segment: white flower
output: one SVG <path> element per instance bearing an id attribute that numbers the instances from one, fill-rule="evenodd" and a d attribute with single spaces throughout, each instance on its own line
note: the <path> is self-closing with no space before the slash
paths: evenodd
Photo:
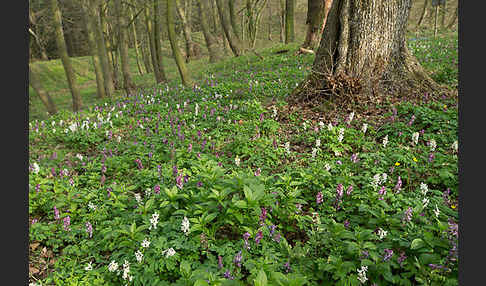
<path id="1" fill-rule="evenodd" d="M 307 125 L 306 122 L 303 122 L 303 125 L 302 123 L 304 131 L 307 129 Z"/>
<path id="2" fill-rule="evenodd" d="M 451 146 L 452 150 L 453 148 L 454 153 L 457 153 L 458 151 L 458 142 L 456 139 L 456 142 L 455 140 Z"/>
<path id="3" fill-rule="evenodd" d="M 235 163 L 238 167 L 240 164 L 240 159 L 237 155 L 235 158 Z"/>
<path id="4" fill-rule="evenodd" d="M 424 198 L 422 202 L 423 203 L 423 207 L 424 209 L 428 206 L 429 202 L 429 199 L 428 198 Z"/>
<path id="5" fill-rule="evenodd" d="M 197 116 L 198 115 L 199 107 L 198 103 L 196 103 L 195 108 L 195 116 Z"/>
<path id="6" fill-rule="evenodd" d="M 157 229 L 157 225 L 159 216 L 158 212 L 155 212 L 152 216 L 151 220 L 150 218 L 151 227 L 150 225 L 149 230 L 153 229 L 151 228 Z"/>
<path id="7" fill-rule="evenodd" d="M 384 173 L 382 174 L 382 178 L 380 182 L 380 185 L 384 183 L 386 183 L 387 179 L 387 175 L 388 174 Z"/>
<path id="8" fill-rule="evenodd" d="M 289 153 L 290 155 L 290 142 L 286 142 L 285 145 L 285 149 L 288 155 Z"/>
<path id="9" fill-rule="evenodd" d="M 420 185 L 420 189 L 423 195 L 426 195 L 428 191 L 428 187 L 427 184 L 426 184 L 422 182 Z"/>
<path id="10" fill-rule="evenodd" d="M 145 193 L 145 197 L 147 197 L 148 198 L 151 194 L 151 189 L 150 188 L 146 188 Z"/>
<path id="11" fill-rule="evenodd" d="M 39 165 L 35 162 L 32 164 L 33 171 L 35 174 L 39 173 L 40 169 Z"/>
<path id="12" fill-rule="evenodd" d="M 272 117 L 275 118 L 277 117 L 277 110 L 274 105 L 273 107 L 272 105 L 273 110 L 273 114 Z"/>
<path id="13" fill-rule="evenodd" d="M 324 168 L 327 170 L 325 171 L 329 171 L 331 168 L 331 167 L 329 163 L 326 163 L 324 166 Z"/>
<path id="14" fill-rule="evenodd" d="M 361 269 L 357 269 L 358 275 L 358 280 L 363 284 L 369 279 L 366 277 L 366 273 L 368 269 L 368 267 L 366 266 L 362 266 Z"/>
<path id="15" fill-rule="evenodd" d="M 315 159 L 316 154 L 318 150 L 317 148 L 313 148 L 312 151 L 312 155 L 311 153 L 313 159 L 314 157 Z"/>
<path id="16" fill-rule="evenodd" d="M 141 246 L 144 248 L 148 248 L 150 244 L 150 241 L 145 238 L 141 243 Z"/>
<path id="17" fill-rule="evenodd" d="M 419 136 L 419 132 L 414 132 L 412 135 L 412 141 L 414 145 L 417 145 L 418 143 Z"/>
<path id="18" fill-rule="evenodd" d="M 118 264 L 117 262 L 113 260 L 108 266 L 108 270 L 111 272 L 115 272 L 118 268 Z"/>
<path id="19" fill-rule="evenodd" d="M 379 174 L 375 174 L 373 177 L 373 179 L 371 185 L 374 187 L 376 187 L 380 185 L 381 179 L 381 175 Z"/>
<path id="20" fill-rule="evenodd" d="M 87 271 L 89 271 L 93 269 L 92 266 L 92 261 L 91 261 L 86 265 L 88 266 L 85 266 L 84 270 Z"/>
<path id="21" fill-rule="evenodd" d="M 181 225 L 181 230 L 187 235 L 189 231 L 190 225 L 189 221 L 187 217 L 184 217 L 184 218 Z"/>
<path id="22" fill-rule="evenodd" d="M 432 152 L 434 152 L 436 148 L 437 145 L 435 140 L 433 139 L 431 139 L 429 143 L 430 148 Z"/>
<path id="23" fill-rule="evenodd" d="M 84 157 L 83 158 L 82 154 L 77 154 L 76 157 L 80 160 L 82 161 Z"/>
<path id="24" fill-rule="evenodd" d="M 342 142 L 344 135 L 344 128 L 340 128 L 339 130 L 338 139 L 339 142 Z"/>
<path id="25" fill-rule="evenodd" d="M 349 116 L 346 121 L 347 124 L 350 124 L 352 121 L 354 117 L 355 113 L 353 111 Z"/>
<path id="26" fill-rule="evenodd" d="M 325 128 L 324 127 L 324 123 L 321 121 L 318 123 L 321 129 Z"/>
<path id="27" fill-rule="evenodd" d="M 138 204 L 140 204 L 142 199 L 141 200 L 141 195 L 138 193 L 137 193 L 134 195 L 136 200 Z"/>
<path id="28" fill-rule="evenodd" d="M 141 262 L 143 258 L 143 254 L 144 253 L 140 252 L 140 250 L 137 250 L 135 253 L 135 255 L 137 262 L 141 263 Z"/>
<path id="29" fill-rule="evenodd" d="M 379 228 L 378 233 L 379 239 L 382 240 L 385 236 L 386 238 L 387 232 L 388 231 L 386 231 L 381 228 Z"/>
<path id="30" fill-rule="evenodd" d="M 329 122 L 327 127 L 329 132 L 330 131 L 333 129 L 333 126 L 331 122 Z"/>
<path id="31" fill-rule="evenodd" d="M 316 147 L 320 147 L 321 145 L 321 140 L 318 138 L 316 141 Z"/>
<path id="32" fill-rule="evenodd" d="M 76 123 L 72 123 L 69 127 L 69 129 L 72 131 L 70 132 L 75 132 L 77 130 L 77 126 Z"/>
<path id="33" fill-rule="evenodd" d="M 96 210 L 97 206 L 95 205 L 90 201 L 88 204 L 88 208 L 93 211 Z"/>
<path id="34" fill-rule="evenodd" d="M 387 135 L 383 138 L 383 142 L 382 143 L 384 148 L 385 148 L 388 142 L 388 135 Z"/>
<path id="35" fill-rule="evenodd" d="M 163 256 L 164 254 L 166 258 L 168 258 L 176 254 L 176 252 L 173 248 L 169 248 L 169 249 L 163 251 L 162 254 Z"/>
<path id="36" fill-rule="evenodd" d="M 440 211 L 436 203 L 434 213 L 437 218 L 439 217 Z"/>

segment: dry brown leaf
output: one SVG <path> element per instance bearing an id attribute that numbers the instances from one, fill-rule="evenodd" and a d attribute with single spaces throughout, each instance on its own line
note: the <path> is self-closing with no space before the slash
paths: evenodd
<path id="1" fill-rule="evenodd" d="M 33 250 L 34 250 L 41 244 L 39 242 L 35 242 L 35 243 L 30 244 L 30 248 Z"/>
<path id="2" fill-rule="evenodd" d="M 40 272 L 39 269 L 38 269 L 34 267 L 30 267 L 29 265 L 29 274 L 36 274 Z"/>

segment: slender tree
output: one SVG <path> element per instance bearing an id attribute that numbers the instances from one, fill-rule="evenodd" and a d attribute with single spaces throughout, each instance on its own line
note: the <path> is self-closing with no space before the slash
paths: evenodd
<path id="1" fill-rule="evenodd" d="M 153 31 L 154 35 L 154 41 L 157 63 L 159 70 L 160 78 L 161 82 L 166 82 L 167 80 L 165 73 L 165 70 L 163 64 L 162 49 L 161 28 L 162 24 L 160 20 L 161 11 L 159 3 L 160 0 L 153 0 L 153 9 L 154 7 L 153 16 L 153 23 L 154 27 Z"/>
<path id="2" fill-rule="evenodd" d="M 427 13 L 427 8 L 429 1 L 430 0 L 425 0 L 423 5 L 422 8 L 419 19 L 417 23 L 416 28 L 417 30 L 420 27 L 423 22 L 423 21 L 426 17 Z"/>
<path id="3" fill-rule="evenodd" d="M 432 80 L 409 51 L 406 42 L 406 29 L 412 0 L 397 0 L 391 2 L 387 0 L 354 1 L 346 0 L 334 0 L 332 4 L 313 66 L 313 72 L 293 91 L 293 95 L 300 99 L 312 96 L 330 96 L 337 93 L 344 97 L 350 89 L 357 94 L 371 94 L 379 90 L 393 90 L 397 92 L 409 92 L 438 91 L 442 88 Z"/>
<path id="4" fill-rule="evenodd" d="M 285 0 L 279 0 L 279 6 L 280 18 L 279 16 L 280 24 L 280 42 L 284 43 L 285 41 L 285 22 L 286 24 L 285 17 L 286 14 L 285 9 Z"/>
<path id="5" fill-rule="evenodd" d="M 35 72 L 32 67 L 30 63 L 29 66 L 29 83 L 32 87 L 41 100 L 50 115 L 53 115 L 57 113 L 57 109 L 55 104 L 50 95 L 45 90 L 42 86 L 41 81 L 38 76 L 36 72 Z"/>
<path id="6" fill-rule="evenodd" d="M 147 33 L 142 33 L 142 36 L 143 38 L 141 42 L 141 52 L 145 69 L 145 70 L 147 73 L 151 73 L 153 72 L 153 68 L 151 60 L 149 48 L 148 49 L 149 42 Z"/>
<path id="7" fill-rule="evenodd" d="M 455 12 L 451 19 L 449 23 L 446 27 L 448 29 L 452 28 L 454 24 L 455 24 L 458 17 L 458 5 L 455 10 Z"/>
<path id="8" fill-rule="evenodd" d="M 102 69 L 99 55 L 94 34 L 94 28 L 91 21 L 89 19 L 90 17 L 88 8 L 89 4 L 86 0 L 82 2 L 83 12 L 83 18 L 85 26 L 87 32 L 87 36 L 89 51 L 91 56 L 96 78 L 97 86 L 97 94 L 99 98 L 105 98 L 106 94 L 104 83 L 103 73 Z"/>
<path id="9" fill-rule="evenodd" d="M 181 20 L 183 35 L 185 40 L 186 46 L 186 62 L 189 62 L 189 60 L 197 57 L 197 51 L 199 48 L 192 38 L 192 31 L 190 19 L 191 14 L 192 10 L 192 0 L 185 0 L 183 4 L 178 0 L 176 2 L 176 8 L 178 13 Z"/>
<path id="10" fill-rule="evenodd" d="M 150 11 L 147 5 L 144 9 L 145 20 L 145 24 L 147 32 L 148 44 L 154 72 L 155 79 L 157 83 L 160 83 L 165 81 L 165 76 L 161 74 L 161 72 L 159 66 L 159 62 L 157 58 L 157 54 L 155 44 L 155 40 L 154 33 L 152 25 L 152 21 L 150 17 Z"/>
<path id="11" fill-rule="evenodd" d="M 103 74 L 103 82 L 106 96 L 111 97 L 113 94 L 115 89 L 114 87 L 114 83 L 105 40 L 103 33 L 102 27 L 100 21 L 99 8 L 99 4 L 98 0 L 88 0 L 88 6 L 87 4 L 88 12 L 89 16 L 87 20 L 91 25 L 93 29 L 97 47 L 98 53 L 100 60 L 101 69 Z"/>
<path id="12" fill-rule="evenodd" d="M 242 44 L 240 40 L 235 34 L 231 26 L 226 7 L 223 5 L 223 1 L 221 0 L 216 0 L 216 4 L 217 4 L 220 21 L 222 24 L 223 30 L 230 47 L 232 51 L 235 56 L 238 56 L 242 54 Z"/>
<path id="13" fill-rule="evenodd" d="M 167 23 L 169 39 L 174 57 L 180 74 L 183 85 L 188 86 L 192 86 L 193 83 L 184 61 L 182 57 L 181 53 L 177 44 L 177 40 L 175 30 L 175 21 L 174 16 L 175 4 L 176 6 L 175 0 L 167 0 L 167 12 L 166 10 L 167 18 Z"/>
<path id="14" fill-rule="evenodd" d="M 286 12 L 285 17 L 285 43 L 288 43 L 296 41 L 295 40 L 294 21 L 295 23 L 294 14 L 294 0 L 286 0 L 285 11 Z"/>
<path id="15" fill-rule="evenodd" d="M 132 78 L 129 66 L 128 43 L 127 30 L 128 26 L 126 22 L 126 17 L 124 12 L 124 8 L 121 0 L 114 0 L 115 12 L 116 16 L 117 34 L 117 43 L 119 48 L 119 52 L 121 60 L 121 66 L 123 77 L 123 85 L 127 95 L 132 94 L 135 90 L 136 87 L 132 79 Z"/>
<path id="16" fill-rule="evenodd" d="M 203 33 L 208 50 L 209 54 L 209 61 L 212 63 L 217 62 L 221 57 L 220 52 L 218 48 L 217 43 L 215 38 L 209 29 L 209 25 L 207 17 L 207 14 L 209 10 L 209 4 L 208 0 L 198 0 L 198 10 L 200 18 L 200 22 Z"/>
<path id="17" fill-rule="evenodd" d="M 134 15 L 133 6 L 130 7 L 130 8 L 131 26 L 133 38 L 133 44 L 135 49 L 136 61 L 139 73 L 141 75 L 144 73 L 140 62 L 140 53 L 138 39 L 136 24 L 136 20 Z"/>
<path id="18" fill-rule="evenodd" d="M 67 49 L 62 28 L 62 17 L 61 12 L 58 5 L 57 0 L 50 0 L 50 9 L 52 16 L 56 42 L 59 54 L 64 67 L 65 72 L 69 87 L 71 92 L 73 104 L 73 111 L 78 112 L 82 107 L 82 102 L 78 87 L 77 87 L 75 74 L 69 57 L 67 51 Z"/>

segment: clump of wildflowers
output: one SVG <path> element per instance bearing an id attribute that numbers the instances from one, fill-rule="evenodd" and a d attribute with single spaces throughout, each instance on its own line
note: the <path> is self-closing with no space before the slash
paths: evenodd
<path id="1" fill-rule="evenodd" d="M 158 212 L 155 212 L 152 216 L 150 220 L 151 225 L 150 225 L 149 229 L 150 231 L 153 227 L 153 229 L 157 229 L 157 227 L 159 216 Z"/>
<path id="2" fill-rule="evenodd" d="M 183 234 L 188 235 L 189 229 L 190 229 L 190 225 L 189 221 L 187 217 L 184 217 L 184 218 L 181 225 L 181 230 L 185 233 Z"/>
<path id="3" fill-rule="evenodd" d="M 366 283 L 366 282 L 368 279 L 366 275 L 368 268 L 369 267 L 364 265 L 359 269 L 357 269 L 358 274 L 358 278 L 357 278 L 362 284 Z"/>

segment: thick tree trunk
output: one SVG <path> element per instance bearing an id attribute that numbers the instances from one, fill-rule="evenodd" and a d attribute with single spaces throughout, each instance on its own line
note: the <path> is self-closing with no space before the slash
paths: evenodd
<path id="1" fill-rule="evenodd" d="M 84 1 L 83 5 L 83 18 L 87 33 L 87 37 L 90 55 L 92 56 L 92 61 L 94 68 L 96 78 L 97 86 L 97 94 L 99 98 L 104 98 L 106 95 L 103 74 L 98 51 L 94 34 L 94 28 L 89 18 L 92 17 L 89 13 L 88 8 L 89 4 L 88 1 Z"/>
<path id="2" fill-rule="evenodd" d="M 220 28 L 220 25 L 218 25 L 218 19 L 219 19 L 217 7 L 216 2 L 216 0 L 210 0 L 211 4 L 212 22 L 213 27 L 213 31 L 215 34 L 219 34 L 219 32 L 224 33 Z"/>
<path id="3" fill-rule="evenodd" d="M 200 18 L 200 22 L 205 40 L 208 49 L 209 55 L 209 61 L 212 63 L 217 62 L 221 58 L 219 49 L 218 49 L 216 41 L 213 35 L 210 31 L 206 13 L 208 13 L 209 9 L 209 4 L 208 0 L 198 0 L 198 9 Z"/>
<path id="4" fill-rule="evenodd" d="M 123 77 L 123 85 L 127 95 L 133 94 L 136 88 L 131 75 L 129 64 L 128 45 L 127 28 L 128 28 L 124 11 L 121 0 L 114 0 L 115 11 L 116 17 L 117 33 L 118 45 L 120 54 L 121 62 L 121 66 Z"/>
<path id="5" fill-rule="evenodd" d="M 114 84 L 113 79 L 112 72 L 109 61 L 108 54 L 104 37 L 101 24 L 99 20 L 100 18 L 97 7 L 99 7 L 97 0 L 89 0 L 88 3 L 89 5 L 87 7 L 89 11 L 89 15 L 88 20 L 93 28 L 94 34 L 96 41 L 96 46 L 100 60 L 101 69 L 103 74 L 103 82 L 106 96 L 111 97 L 114 91 Z"/>
<path id="6" fill-rule="evenodd" d="M 241 40 L 241 35 L 240 26 L 239 28 L 236 22 L 235 5 L 235 0 L 228 0 L 229 11 L 230 23 L 231 21 L 231 26 L 236 37 Z"/>
<path id="7" fill-rule="evenodd" d="M 286 12 L 285 17 L 285 44 L 296 41 L 295 40 L 294 22 L 294 0 L 286 0 L 285 11 Z"/>
<path id="8" fill-rule="evenodd" d="M 136 26 L 136 19 L 134 19 L 134 15 L 133 7 L 130 7 L 131 25 L 133 37 L 134 46 L 135 50 L 136 57 L 136 61 L 138 69 L 140 75 L 143 75 L 143 70 L 140 61 L 140 53 L 138 39 L 137 31 Z"/>
<path id="9" fill-rule="evenodd" d="M 154 10 L 153 19 L 155 20 L 153 21 L 154 27 L 154 45 L 156 54 L 157 64 L 158 65 L 160 78 L 162 82 L 167 82 L 167 79 L 165 74 L 165 70 L 163 65 L 162 48 L 161 34 L 161 30 L 160 28 L 162 24 L 160 20 L 159 21 L 161 13 L 159 3 L 160 0 L 154 0 L 153 4 Z"/>
<path id="10" fill-rule="evenodd" d="M 455 24 L 458 17 L 458 7 L 456 7 L 455 12 L 449 23 L 446 28 L 448 29 L 452 28 L 454 24 Z"/>
<path id="11" fill-rule="evenodd" d="M 50 96 L 44 89 L 41 84 L 41 82 L 37 74 L 33 69 L 29 63 L 29 83 L 37 94 L 46 108 L 49 114 L 53 115 L 57 113 L 57 109 L 55 105 L 55 104 Z"/>
<path id="12" fill-rule="evenodd" d="M 307 28 L 306 33 L 306 37 L 302 46 L 304 48 L 314 50 L 317 44 L 318 37 L 321 31 L 321 27 L 324 19 L 325 9 L 325 0 L 308 0 L 307 20 L 306 21 Z"/>
<path id="13" fill-rule="evenodd" d="M 61 12 L 58 6 L 57 0 L 50 0 L 50 6 L 51 12 L 53 19 L 53 24 L 55 32 L 55 37 L 58 50 L 61 60 L 63 64 L 66 76 L 71 93 L 73 102 L 73 111 L 78 112 L 82 107 L 82 102 L 78 87 L 76 83 L 76 80 L 73 68 L 70 59 L 68 55 L 65 41 L 62 28 L 62 17 Z"/>
<path id="14" fill-rule="evenodd" d="M 182 82 L 184 86 L 192 86 L 193 83 L 177 44 L 177 40 L 175 30 L 175 21 L 174 16 L 175 4 L 176 6 L 175 0 L 167 0 L 167 23 L 169 39 L 175 60 L 181 77 Z"/>
<path id="15" fill-rule="evenodd" d="M 313 73 L 293 91 L 293 95 L 309 99 L 310 96 L 323 95 L 329 96 L 334 95 L 347 96 L 351 94 L 375 94 L 380 91 L 389 90 L 405 92 L 437 91 L 441 89 L 426 73 L 417 61 L 408 51 L 406 41 L 406 27 L 412 0 L 398 0 L 391 2 L 387 0 L 370 0 L 364 1 L 334 0 L 332 4 L 313 66 Z"/>
<path id="16" fill-rule="evenodd" d="M 192 59 L 197 58 L 198 55 L 196 51 L 200 48 L 195 46 L 198 45 L 193 41 L 192 36 L 190 20 L 191 12 L 192 8 L 192 4 L 190 0 L 186 0 L 182 6 L 179 0 L 176 3 L 176 8 L 181 19 L 184 39 L 186 44 L 186 62 L 188 62 Z"/>
<path id="17" fill-rule="evenodd" d="M 238 56 L 242 54 L 242 44 L 240 40 L 235 34 L 231 26 L 229 18 L 222 0 L 216 0 L 217 5 L 220 18 L 220 22 L 222 23 L 223 29 L 227 39 L 230 47 L 232 51 L 235 56 Z"/>

